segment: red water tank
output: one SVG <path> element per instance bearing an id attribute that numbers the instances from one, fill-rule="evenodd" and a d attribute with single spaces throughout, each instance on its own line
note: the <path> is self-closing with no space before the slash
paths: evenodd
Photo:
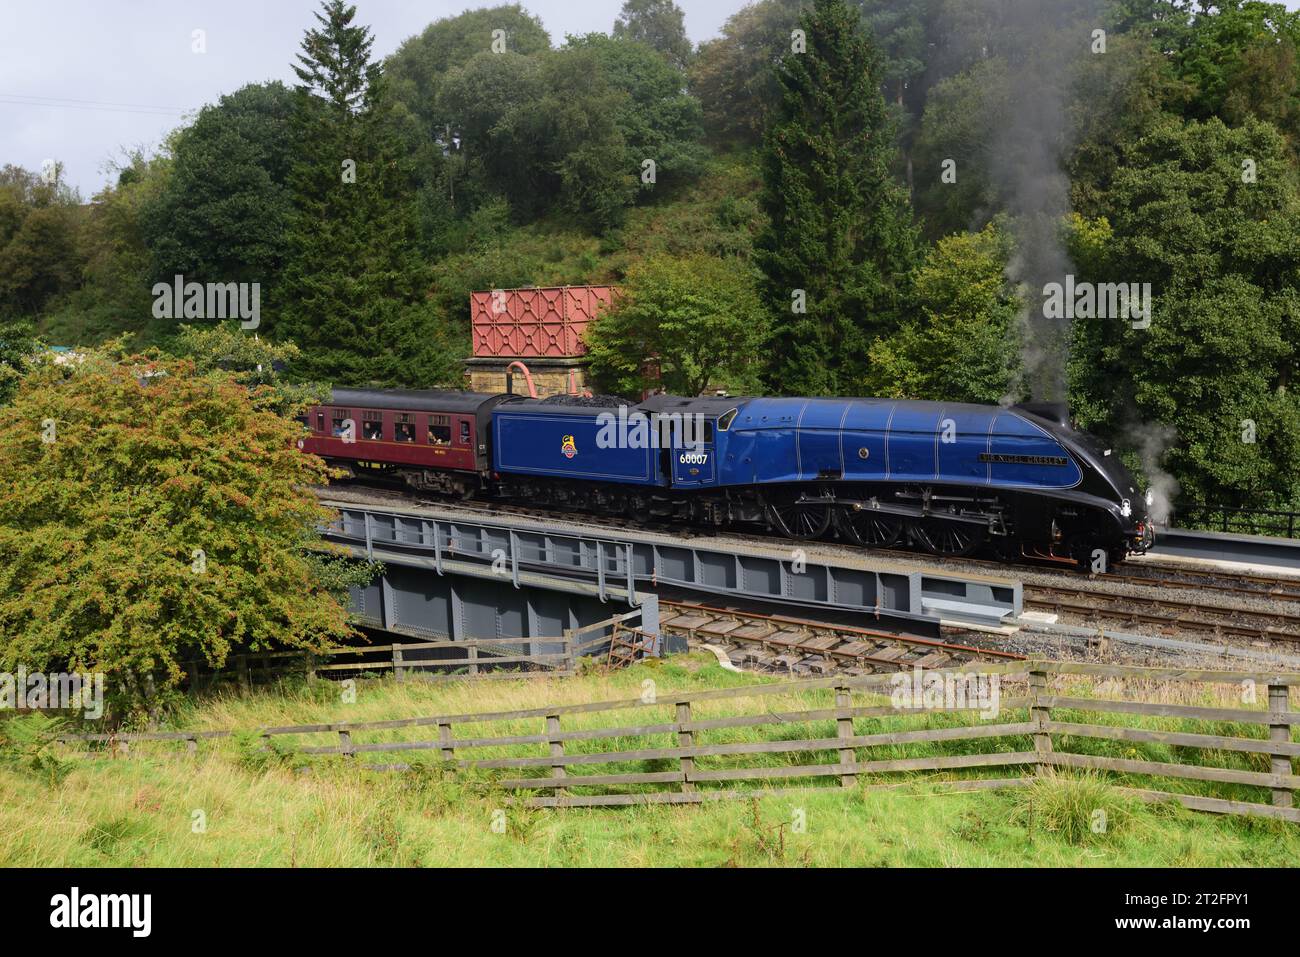
<path id="1" fill-rule="evenodd" d="M 618 294 L 618 286 L 564 286 L 480 291 L 471 293 L 473 356 L 481 358 L 548 358 L 581 357 L 587 352 L 581 338 L 586 327 Z"/>

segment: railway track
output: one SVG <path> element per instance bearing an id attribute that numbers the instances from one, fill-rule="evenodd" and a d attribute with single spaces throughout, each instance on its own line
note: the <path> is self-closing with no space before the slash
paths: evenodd
<path id="1" fill-rule="evenodd" d="M 660 601 L 660 629 L 684 637 L 692 644 L 718 647 L 735 663 L 762 670 L 809 674 L 863 674 L 920 667 L 925 668 L 951 667 L 969 662 L 1023 660 L 1022 655 L 956 643 L 896 636 L 863 628 L 814 622 L 787 616 L 770 615 L 677 601 Z"/>
<path id="2" fill-rule="evenodd" d="M 1191 569 L 1176 565 L 1144 562 L 1139 565 L 1124 567 L 1108 577 L 1134 585 L 1219 592 L 1234 595 L 1300 602 L 1300 580 L 1293 577 L 1273 576 L 1254 573 L 1246 574 L 1235 572 L 1218 574 L 1200 569 Z"/>
<path id="3" fill-rule="evenodd" d="M 1265 611 L 1235 606 L 1212 604 L 1203 600 L 1185 600 L 1163 596 L 1144 596 L 1117 593 L 1069 585 L 1046 587 L 1026 587 L 1024 599 L 1025 608 L 1081 618 L 1089 623 L 1118 622 L 1128 626 L 1153 625 L 1168 634 L 1191 632 L 1219 637 L 1300 645 L 1300 615 L 1281 611 Z"/>

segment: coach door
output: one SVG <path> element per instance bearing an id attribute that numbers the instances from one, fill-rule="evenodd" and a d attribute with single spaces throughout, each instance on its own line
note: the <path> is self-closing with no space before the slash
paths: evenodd
<path id="1" fill-rule="evenodd" d="M 711 419 L 697 418 L 687 415 L 680 421 L 674 420 L 671 424 L 672 443 L 671 452 L 672 482 L 674 488 L 698 488 L 715 484 L 717 476 L 714 434 L 714 423 Z"/>

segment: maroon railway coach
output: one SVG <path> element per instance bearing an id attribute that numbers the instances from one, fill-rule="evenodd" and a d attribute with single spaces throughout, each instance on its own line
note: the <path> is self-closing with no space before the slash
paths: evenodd
<path id="1" fill-rule="evenodd" d="M 398 476 L 417 489 L 453 494 L 469 494 L 479 489 L 491 466 L 488 443 L 491 432 L 491 409 L 511 396 L 448 390 L 397 390 L 333 389 L 329 403 L 309 408 L 305 419 L 309 432 L 300 442 L 300 447 L 356 474 Z"/>

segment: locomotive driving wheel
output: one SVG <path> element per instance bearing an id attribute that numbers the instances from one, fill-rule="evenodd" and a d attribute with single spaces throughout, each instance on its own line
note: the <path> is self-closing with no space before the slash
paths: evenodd
<path id="1" fill-rule="evenodd" d="M 798 540 L 808 540 L 818 538 L 828 530 L 832 519 L 832 508 L 830 504 L 807 500 L 798 500 L 787 503 L 772 503 L 768 505 L 768 513 L 774 527 L 784 536 Z"/>
<path id="2" fill-rule="evenodd" d="M 929 518 L 912 525 L 912 535 L 917 544 L 932 554 L 950 557 L 965 557 L 975 551 L 984 539 L 985 530 L 977 525 L 948 521 L 936 518 Z"/>
<path id="3" fill-rule="evenodd" d="M 844 535 L 860 546 L 882 548 L 891 546 L 898 543 L 902 537 L 905 525 L 902 517 L 886 513 L 876 512 L 869 509 L 850 509 L 842 510 L 839 514 L 839 528 Z"/>

